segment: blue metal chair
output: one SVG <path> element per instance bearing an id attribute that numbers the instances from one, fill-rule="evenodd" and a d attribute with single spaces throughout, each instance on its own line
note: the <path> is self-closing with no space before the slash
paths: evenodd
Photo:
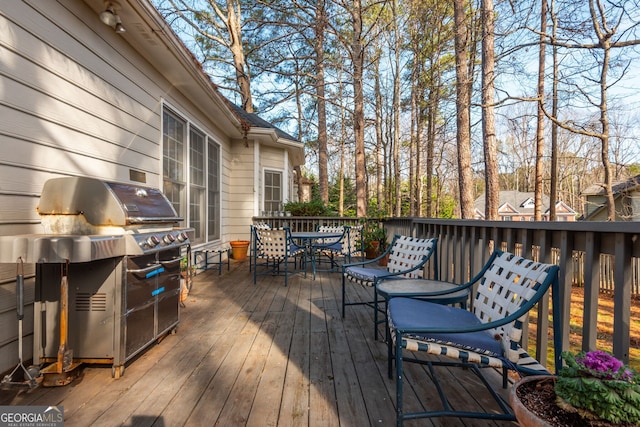
<path id="1" fill-rule="evenodd" d="M 507 386 L 507 371 L 512 370 L 520 374 L 548 374 L 546 368 L 521 347 L 522 328 L 532 307 L 552 288 L 553 303 L 554 352 L 556 368 L 561 366 L 562 339 L 558 274 L 559 266 L 535 262 L 506 252 L 496 251 L 477 275 L 464 286 L 469 288 L 478 284 L 471 312 L 465 309 L 409 298 L 393 298 L 389 301 L 387 314 L 390 337 L 388 348 L 389 377 L 392 377 L 392 363 L 395 359 L 397 425 L 402 426 L 403 420 L 434 417 L 456 417 L 501 420 L 516 420 L 509 408 L 482 374 L 481 368 L 492 367 L 503 371 L 503 387 Z M 438 378 L 433 366 L 450 366 L 467 368 L 476 374 L 496 401 L 502 412 L 474 412 L 452 407 Z M 442 408 L 404 414 L 403 403 L 403 362 L 419 363 L 428 367 L 431 378 L 440 395 Z M 407 352 L 419 352 L 452 358 L 456 361 L 408 356 Z"/>
<path id="2" fill-rule="evenodd" d="M 374 337 L 377 341 L 378 333 L 378 325 L 385 320 L 378 320 L 378 297 L 376 289 L 377 283 L 384 279 L 395 278 L 399 279 L 408 278 L 422 278 L 425 265 L 433 255 L 435 265 L 437 265 L 437 257 L 436 253 L 437 239 L 422 239 L 406 236 L 396 235 L 384 253 L 375 259 L 342 265 L 342 317 L 345 317 L 345 306 L 350 305 L 368 305 L 374 309 Z M 346 286 L 347 282 L 373 287 L 374 301 L 358 302 L 347 302 L 346 297 Z M 377 268 L 377 262 L 388 254 L 389 258 L 386 268 Z"/>
<path id="3" fill-rule="evenodd" d="M 304 248 L 297 245 L 292 241 L 289 228 L 273 229 L 269 229 L 253 227 L 254 239 L 253 268 L 255 285 L 259 275 L 280 275 L 284 276 L 285 286 L 288 286 L 288 276 L 296 272 L 295 268 L 297 255 L 304 254 Z M 290 270 L 290 263 L 293 263 L 294 269 Z"/>

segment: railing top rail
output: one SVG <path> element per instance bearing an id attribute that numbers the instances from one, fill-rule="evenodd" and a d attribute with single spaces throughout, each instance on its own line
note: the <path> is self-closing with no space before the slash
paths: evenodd
<path id="1" fill-rule="evenodd" d="M 398 221 L 405 221 L 410 220 L 414 223 L 427 223 L 439 225 L 448 225 L 478 227 L 512 228 L 513 229 L 528 229 L 533 228 L 554 231 L 564 230 L 571 231 L 582 231 L 587 232 L 591 231 L 615 233 L 640 233 L 640 222 L 626 221 L 570 221 L 566 222 L 550 221 L 499 221 L 477 220 L 447 219 L 413 218 L 400 217 L 398 218 L 389 218 L 384 220 L 389 222 Z"/>

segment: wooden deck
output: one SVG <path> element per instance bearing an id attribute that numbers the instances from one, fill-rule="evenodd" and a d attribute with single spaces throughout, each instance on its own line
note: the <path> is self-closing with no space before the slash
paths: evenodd
<path id="1" fill-rule="evenodd" d="M 86 366 L 82 378 L 67 386 L 54 388 L 37 388 L 29 392 L 0 390 L 0 405 L 63 405 L 66 426 L 243 426 L 395 426 L 395 383 L 386 376 L 386 344 L 372 340 L 372 310 L 364 306 L 348 307 L 345 320 L 340 317 L 340 274 L 320 272 L 314 281 L 311 274 L 290 276 L 289 287 L 284 287 L 282 277 L 262 277 L 254 287 L 248 262 L 232 262 L 231 271 L 219 276 L 214 270 L 199 274 L 184 308 L 177 333 L 166 337 L 127 365 L 124 377 L 112 380 L 110 367 Z M 489 407 L 478 380 L 466 371 L 457 370 L 442 372 L 456 404 L 463 402 L 467 408 Z M 428 376 L 420 366 L 411 365 L 406 373 L 405 399 L 409 410 L 417 408 L 416 392 L 427 404 L 440 405 Z M 516 423 L 447 418 L 406 422 L 406 426 L 442 425 L 447 426 L 514 426 Z M 370 289 L 350 285 L 351 298 L 370 298 Z"/>

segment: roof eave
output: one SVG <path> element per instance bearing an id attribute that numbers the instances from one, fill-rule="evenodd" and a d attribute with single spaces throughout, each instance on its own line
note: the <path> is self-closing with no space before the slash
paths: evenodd
<path id="1" fill-rule="evenodd" d="M 225 119 L 215 121 L 221 130 L 231 138 L 242 137 L 241 123 L 238 117 L 232 112 L 208 75 L 204 72 L 200 63 L 168 25 L 149 0 L 120 0 L 120 14 L 127 31 L 119 36 L 125 39 L 142 56 L 152 64 L 174 87 L 192 100 L 194 105 L 207 115 L 213 117 L 222 117 Z M 98 14 L 104 9 L 104 0 L 85 0 Z"/>

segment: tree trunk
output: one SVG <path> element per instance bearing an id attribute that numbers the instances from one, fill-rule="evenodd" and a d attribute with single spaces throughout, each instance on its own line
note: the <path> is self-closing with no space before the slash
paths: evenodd
<path id="1" fill-rule="evenodd" d="M 607 221 L 616 221 L 616 213 L 615 204 L 612 187 L 612 175 L 611 164 L 609 158 L 609 126 L 607 96 L 607 79 L 610 57 L 610 48 L 609 39 L 601 40 L 603 46 L 604 54 L 601 72 L 600 83 L 600 120 L 602 133 L 600 137 L 601 143 L 601 155 L 604 171 L 604 180 L 607 203 Z"/>
<path id="2" fill-rule="evenodd" d="M 234 67 L 236 74 L 236 79 L 241 97 L 242 108 L 249 113 L 254 112 L 253 107 L 250 83 L 250 78 L 246 61 L 242 42 L 241 15 L 240 3 L 237 1 L 227 1 L 227 26 L 231 42 L 230 47 L 232 54 Z"/>
<path id="3" fill-rule="evenodd" d="M 315 87 L 317 99 L 318 113 L 318 175 L 320 198 L 326 206 L 329 201 L 328 166 L 327 137 L 327 122 L 326 111 L 324 67 L 324 40 L 326 24 L 326 11 L 324 5 L 324 0 L 317 0 L 316 7 L 316 20 L 314 29 L 315 37 L 314 45 L 316 74 L 315 81 Z"/>
<path id="4" fill-rule="evenodd" d="M 393 17 L 395 42 L 394 49 L 395 55 L 394 60 L 395 64 L 394 77 L 393 104 L 393 125 L 394 163 L 395 169 L 394 173 L 395 187 L 395 216 L 400 217 L 402 213 L 401 211 L 402 205 L 400 159 L 400 70 L 400 53 L 401 49 L 400 34 L 398 27 L 397 0 L 393 0 Z"/>
<path id="5" fill-rule="evenodd" d="M 472 219 L 474 214 L 471 159 L 470 124 L 470 115 L 469 110 L 471 98 L 470 82 L 467 59 L 468 27 L 464 0 L 454 0 L 455 42 L 456 84 L 456 115 L 457 131 L 456 135 L 458 160 L 458 179 L 460 199 L 461 218 L 466 219 Z"/>
<path id="6" fill-rule="evenodd" d="M 492 0 L 481 0 L 483 30 L 482 45 L 482 121 L 485 169 L 486 194 L 485 217 L 489 220 L 498 220 L 499 189 L 497 153 L 497 147 L 495 131 L 494 94 L 494 66 L 495 62 L 494 47 L 494 9 Z"/>
<path id="7" fill-rule="evenodd" d="M 539 53 L 538 76 L 537 94 L 538 98 L 537 111 L 536 146 L 535 171 L 534 194 L 534 221 L 542 221 L 543 171 L 544 139 L 544 114 L 543 107 L 545 100 L 544 86 L 545 78 L 545 64 L 546 48 L 545 41 L 547 14 L 547 0 L 541 0 L 540 25 L 540 40 Z"/>
<path id="8" fill-rule="evenodd" d="M 557 221 L 556 205 L 558 201 L 558 147 L 558 133 L 559 129 L 555 121 L 552 121 L 551 136 L 551 160 L 550 183 L 550 221 Z M 552 48 L 553 61 L 552 84 L 552 116 L 557 118 L 558 112 L 558 76 L 559 70 L 558 47 L 554 45 Z M 554 5 L 555 1 L 551 0 L 551 17 L 553 25 L 552 34 L 553 39 L 555 40 L 557 33 L 558 22 L 554 10 Z"/>
<path id="9" fill-rule="evenodd" d="M 354 2 L 352 15 L 353 21 L 352 50 L 354 102 L 354 132 L 356 165 L 355 163 L 357 217 L 361 218 L 367 215 L 366 167 L 365 158 L 364 129 L 364 106 L 363 83 L 364 50 L 362 44 L 362 9 L 361 0 Z"/>
<path id="10" fill-rule="evenodd" d="M 379 209 L 383 206 L 384 194 L 383 190 L 384 152 L 382 122 L 382 102 L 383 104 L 381 89 L 379 67 L 379 62 L 380 56 L 376 54 L 376 58 L 373 65 L 375 70 L 374 77 L 375 105 L 376 116 L 375 121 L 375 127 L 376 143 L 375 148 L 376 170 L 376 197 L 378 209 Z"/>

